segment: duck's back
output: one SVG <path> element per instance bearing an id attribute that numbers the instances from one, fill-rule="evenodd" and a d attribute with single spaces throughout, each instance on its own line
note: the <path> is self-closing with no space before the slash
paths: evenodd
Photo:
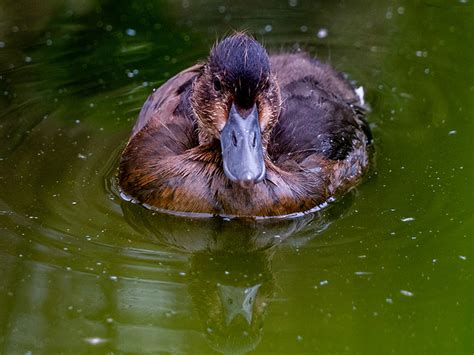
<path id="1" fill-rule="evenodd" d="M 309 57 L 305 54 L 282 54 L 271 57 L 272 70 L 276 74 L 280 87 L 283 104 L 281 114 L 277 125 L 273 130 L 268 151 L 273 160 L 282 165 L 287 165 L 295 162 L 312 168 L 310 161 L 316 162 L 320 165 L 322 160 L 333 161 L 342 161 L 347 158 L 350 153 L 360 148 L 362 152 L 366 152 L 365 146 L 370 140 L 370 130 L 363 116 L 360 100 L 354 90 L 344 77 L 329 66 Z"/>

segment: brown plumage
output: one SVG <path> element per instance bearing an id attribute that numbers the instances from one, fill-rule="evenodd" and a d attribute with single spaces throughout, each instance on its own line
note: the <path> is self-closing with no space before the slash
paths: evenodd
<path id="1" fill-rule="evenodd" d="M 360 181 L 369 164 L 370 130 L 364 118 L 359 98 L 341 74 L 305 54 L 282 54 L 269 56 L 260 44 L 245 34 L 236 34 L 218 43 L 212 50 L 208 61 L 185 70 L 173 77 L 150 96 L 144 105 L 120 161 L 119 182 L 124 193 L 140 203 L 166 210 L 242 216 L 276 216 L 309 210 L 345 192 Z M 243 125 L 254 117 L 258 120 L 259 130 L 252 133 L 244 129 L 249 146 L 241 145 L 240 138 L 231 127 L 229 138 L 224 143 L 224 128 L 231 125 L 231 117 L 237 117 Z M 260 166 L 259 151 L 263 153 Z M 223 159 L 228 165 L 223 168 Z"/>

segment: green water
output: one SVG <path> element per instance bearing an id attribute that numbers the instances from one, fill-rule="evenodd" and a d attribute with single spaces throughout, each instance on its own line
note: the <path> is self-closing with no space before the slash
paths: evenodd
<path id="1" fill-rule="evenodd" d="M 0 354 L 109 353 L 198 353 L 437 354 L 472 354 L 474 350 L 474 204 L 473 173 L 474 151 L 474 1 L 374 1 L 193 1 L 35 1 L 19 0 L 0 3 Z M 271 50 L 303 48 L 332 64 L 365 89 L 375 141 L 376 166 L 363 185 L 321 212 L 298 219 L 253 225 L 216 219 L 196 220 L 158 215 L 121 200 L 114 182 L 118 158 L 141 106 L 150 92 L 175 73 L 205 57 L 215 39 L 234 29 L 248 29 Z"/>

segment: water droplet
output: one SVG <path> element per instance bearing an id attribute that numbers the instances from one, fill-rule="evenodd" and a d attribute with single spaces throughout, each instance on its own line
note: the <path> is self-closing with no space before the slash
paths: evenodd
<path id="1" fill-rule="evenodd" d="M 415 294 L 411 292 L 412 291 L 404 290 L 400 290 L 400 293 L 405 296 L 410 297 L 411 297 Z"/>
<path id="2" fill-rule="evenodd" d="M 317 33 L 317 37 L 321 39 L 326 38 L 328 35 L 328 30 L 326 28 L 322 28 L 320 29 L 319 29 Z"/>
<path id="3" fill-rule="evenodd" d="M 84 341 L 92 345 L 102 344 L 103 343 L 107 342 L 107 339 L 97 337 L 93 337 L 91 338 L 85 338 Z"/>
<path id="4" fill-rule="evenodd" d="M 132 37 L 136 35 L 136 30 L 132 29 L 133 28 L 128 28 L 126 31 L 126 33 L 127 35 Z"/>

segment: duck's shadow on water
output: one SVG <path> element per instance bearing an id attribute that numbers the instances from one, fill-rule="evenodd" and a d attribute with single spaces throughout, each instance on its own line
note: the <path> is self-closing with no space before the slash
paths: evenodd
<path id="1" fill-rule="evenodd" d="M 123 201 L 122 207 L 125 217 L 133 227 L 152 241 L 188 254 L 190 258 L 187 282 L 189 291 L 193 304 L 202 324 L 202 329 L 209 344 L 213 349 L 222 352 L 247 352 L 254 349 L 259 343 L 263 334 L 266 309 L 273 297 L 276 281 L 272 267 L 272 259 L 278 249 L 286 246 L 301 247 L 310 240 L 315 238 L 333 222 L 346 213 L 352 203 L 354 194 L 350 193 L 342 200 L 318 212 L 290 219 L 274 219 L 264 220 L 209 218 L 187 218 L 149 211 L 140 206 Z"/>

